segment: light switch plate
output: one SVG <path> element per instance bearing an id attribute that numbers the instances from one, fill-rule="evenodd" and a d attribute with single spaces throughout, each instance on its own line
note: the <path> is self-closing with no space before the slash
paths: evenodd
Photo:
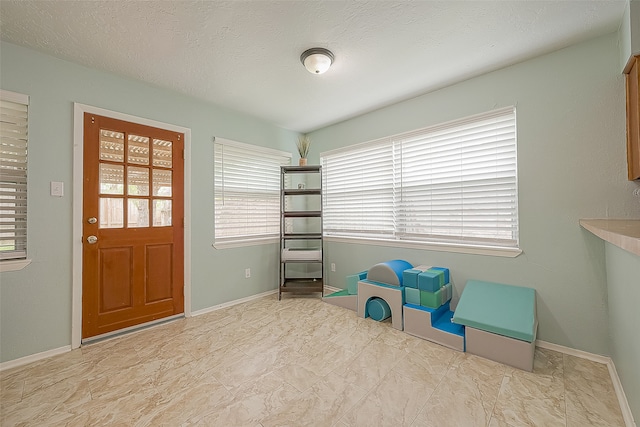
<path id="1" fill-rule="evenodd" d="M 50 182 L 50 192 L 51 196 L 58 197 L 63 197 L 64 193 L 64 186 L 63 182 L 57 182 L 54 181 Z"/>

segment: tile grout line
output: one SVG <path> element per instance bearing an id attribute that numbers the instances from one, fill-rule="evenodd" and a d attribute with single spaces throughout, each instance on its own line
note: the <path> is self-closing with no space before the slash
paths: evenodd
<path id="1" fill-rule="evenodd" d="M 505 369 L 501 383 L 493 405 L 490 414 L 487 426 L 491 425 L 491 420 L 494 418 L 496 405 L 497 405 L 499 397 L 504 385 L 504 383 L 506 379 L 506 374 L 507 370 Z M 498 418 L 495 419 L 501 421 L 508 425 L 509 424 L 505 421 L 501 420 Z"/>
<path id="2" fill-rule="evenodd" d="M 423 405 L 417 413 L 415 418 L 412 421 L 412 425 L 422 413 L 426 407 L 429 401 L 433 396 L 438 388 L 442 383 L 447 376 L 448 372 L 450 371 L 453 364 L 455 360 L 458 356 L 457 354 L 453 354 L 448 364 L 445 372 L 440 379 L 427 399 Z"/>

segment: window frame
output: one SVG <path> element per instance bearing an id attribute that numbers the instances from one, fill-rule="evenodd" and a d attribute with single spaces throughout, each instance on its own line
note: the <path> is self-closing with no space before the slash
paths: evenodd
<path id="1" fill-rule="evenodd" d="M 30 97 L 25 94 L 4 90 L 0 89 L 0 98 L 1 100 L 23 105 L 27 108 L 26 127 L 26 131 L 25 135 L 26 141 L 26 146 L 24 150 L 25 159 L 25 178 L 26 194 L 28 194 L 28 145 L 30 105 Z M 15 250 L 9 251 L 16 255 L 8 257 L 0 257 L 0 272 L 15 271 L 20 270 L 27 266 L 31 261 L 28 257 L 28 241 L 27 237 L 28 231 L 28 222 L 27 225 L 24 240 L 25 250 Z M 24 217 L 28 220 L 28 205 Z M 28 203 L 28 196 L 25 201 Z"/>
<path id="2" fill-rule="evenodd" d="M 349 167 L 350 159 L 340 161 L 340 157 L 354 156 L 354 162 L 369 161 L 379 163 L 375 170 L 375 179 L 379 179 L 381 164 L 392 164 L 392 170 L 383 185 L 388 188 L 388 179 L 393 180 L 392 196 L 379 195 L 380 206 L 393 205 L 391 215 L 385 211 L 386 218 L 379 229 L 366 228 L 360 232 L 347 228 L 339 231 L 340 220 L 333 219 L 327 205 L 332 203 L 331 186 L 330 182 L 325 181 L 323 187 L 324 218 L 325 222 L 325 240 L 329 242 L 357 243 L 440 251 L 511 257 L 517 257 L 521 252 L 519 238 L 519 230 L 517 154 L 517 123 L 515 105 L 424 128 L 320 153 L 323 170 L 323 180 L 331 179 L 332 167 L 332 159 L 335 167 L 342 166 L 342 173 L 351 175 L 349 183 L 359 178 Z M 407 225 L 415 227 L 414 219 L 407 215 L 406 196 L 403 203 L 402 195 L 410 192 L 407 176 L 417 169 L 421 162 L 415 162 L 424 152 L 417 155 L 409 152 L 409 147 L 417 140 L 418 144 L 423 144 L 421 150 L 434 149 L 434 135 L 462 129 L 473 128 L 478 124 L 493 120 L 499 121 L 506 117 L 508 123 L 507 146 L 511 157 L 508 184 L 514 198 L 507 203 L 511 210 L 510 222 L 513 228 L 508 242 L 499 242 L 497 231 L 501 225 L 495 225 L 496 235 L 495 240 L 485 237 L 471 237 L 462 226 L 458 237 L 451 235 L 434 237 L 428 233 L 418 234 L 416 238 L 406 231 Z M 358 155 L 375 146 L 381 147 L 375 154 L 371 154 L 363 160 L 357 160 Z M 366 191 L 359 191 L 358 196 L 363 206 L 379 206 L 366 199 Z M 460 167 L 459 178 L 463 188 L 465 183 L 464 177 L 466 169 Z M 422 213 L 438 212 L 424 204 Z M 337 187 L 343 177 L 336 177 L 333 185 Z M 459 157 L 464 157 L 467 152 L 460 150 Z M 393 225 L 391 232 L 387 226 L 390 221 Z M 381 154 L 389 148 L 392 154 Z M 355 205 L 348 197 L 344 197 L 350 204 Z M 465 200 L 460 189 L 460 200 Z M 461 207 L 457 212 L 464 212 L 465 207 Z M 360 216 L 365 218 L 367 213 L 363 211 Z M 502 224 L 501 219 L 496 219 L 496 224 Z M 375 157 L 386 155 L 384 160 Z M 483 164 L 483 160 L 477 159 L 478 164 Z M 496 170 L 501 170 L 496 161 Z M 339 203 L 334 208 L 338 213 Z M 462 142 L 457 142 L 457 146 L 463 146 Z M 364 162 L 363 169 L 369 164 Z M 503 212 L 497 208 L 495 212 Z M 494 139 L 499 142 L 500 137 Z"/>
<path id="3" fill-rule="evenodd" d="M 280 165 L 291 165 L 292 153 L 261 146 L 239 142 L 223 138 L 215 137 L 214 143 L 214 248 L 219 249 L 278 243 L 280 235 Z M 224 179 L 224 160 L 219 158 L 219 148 L 229 147 L 232 151 L 243 150 L 243 156 L 251 159 L 265 161 L 267 155 L 273 160 L 273 173 L 269 172 L 269 177 L 273 176 L 273 182 L 269 182 L 269 195 L 273 191 L 272 195 L 274 207 L 277 206 L 277 213 L 273 220 L 278 229 L 272 233 L 225 237 L 219 237 L 219 206 L 221 194 L 220 181 Z M 246 194 L 260 195 L 260 191 L 252 193 L 247 191 Z"/>

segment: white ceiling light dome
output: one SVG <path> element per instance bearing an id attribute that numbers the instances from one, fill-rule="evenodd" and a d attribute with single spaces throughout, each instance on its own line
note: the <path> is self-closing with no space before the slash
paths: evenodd
<path id="1" fill-rule="evenodd" d="M 310 73 L 315 74 L 322 74 L 328 70 L 334 61 L 334 56 L 332 52 L 323 48 L 312 48 L 303 52 L 300 58 L 301 62 Z"/>

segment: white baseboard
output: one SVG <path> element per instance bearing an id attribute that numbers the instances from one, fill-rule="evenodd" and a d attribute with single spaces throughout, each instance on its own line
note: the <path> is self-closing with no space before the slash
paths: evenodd
<path id="1" fill-rule="evenodd" d="M 610 357 L 587 352 L 556 344 L 540 340 L 536 340 L 536 346 L 542 348 L 551 350 L 572 356 L 580 358 L 589 360 L 595 362 L 604 364 L 608 364 L 612 361 Z"/>
<path id="2" fill-rule="evenodd" d="M 65 353 L 71 351 L 71 346 L 67 345 L 59 348 L 53 349 L 38 353 L 26 356 L 21 358 L 15 359 L 5 362 L 0 363 L 0 372 L 10 369 L 28 364 L 37 361 Z"/>
<path id="3" fill-rule="evenodd" d="M 604 364 L 607 366 L 621 410 L 626 427 L 636 427 L 636 425 L 621 382 L 616 370 L 614 362 L 610 357 L 591 353 L 551 343 L 545 341 L 537 340 L 535 345 L 538 347 L 555 351 L 572 356 L 577 357 Z"/>
<path id="4" fill-rule="evenodd" d="M 629 406 L 628 401 L 621 382 L 616 370 L 615 365 L 611 359 L 611 363 L 607 364 L 609 371 L 610 375 L 613 383 L 614 389 L 619 400 L 622 412 L 623 418 L 625 422 L 626 427 L 636 427 L 633 415 Z"/>
<path id="5" fill-rule="evenodd" d="M 324 288 L 326 290 L 333 293 L 336 292 L 343 290 L 344 289 L 338 288 L 332 287 L 334 286 L 325 285 Z"/>
<path id="6" fill-rule="evenodd" d="M 193 311 L 191 313 L 191 317 L 193 317 L 205 314 L 225 308 L 233 306 L 239 304 L 247 302 L 264 297 L 278 292 L 278 290 L 276 289 L 265 292 L 251 296 L 231 301 L 213 306 L 204 309 Z"/>

